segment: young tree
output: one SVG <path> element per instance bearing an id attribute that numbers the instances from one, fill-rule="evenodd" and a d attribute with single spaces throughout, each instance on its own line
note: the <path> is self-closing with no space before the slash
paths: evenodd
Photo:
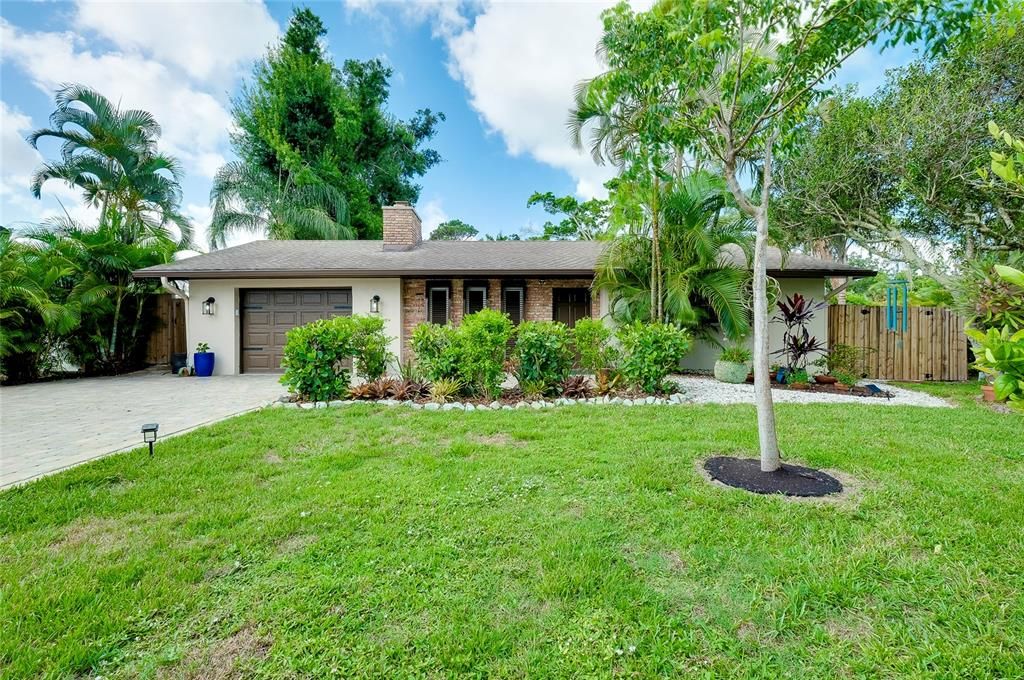
<path id="1" fill-rule="evenodd" d="M 608 200 L 596 199 L 581 201 L 572 196 L 557 197 L 551 192 L 534 192 L 527 201 L 527 207 L 539 205 L 549 214 L 563 217 L 557 222 L 549 220 L 543 226 L 543 233 L 535 239 L 540 240 L 592 240 L 603 237 L 609 229 L 609 220 L 610 206 Z"/>
<path id="2" fill-rule="evenodd" d="M 624 3 L 606 12 L 603 45 L 616 69 L 597 78 L 611 81 L 604 91 L 611 93 L 622 89 L 614 83 L 624 71 L 643 82 L 658 83 L 659 100 L 672 99 L 673 111 L 660 116 L 660 138 L 671 147 L 685 149 L 720 166 L 738 208 L 756 222 L 753 273 L 753 301 L 755 386 L 762 471 L 770 472 L 781 466 L 768 371 L 768 310 L 766 260 L 769 231 L 769 199 L 772 189 L 773 152 L 778 144 L 788 144 L 809 105 L 821 95 L 818 89 L 856 51 L 879 40 L 886 44 L 923 42 L 936 47 L 969 26 L 976 8 L 994 6 L 995 2 L 904 0 L 864 2 L 834 2 L 830 0 L 663 0 L 648 12 L 636 14 Z M 744 187 L 744 170 L 749 170 L 753 187 Z"/>
<path id="3" fill-rule="evenodd" d="M 430 233 L 429 240 L 452 240 L 456 241 L 473 240 L 478 234 L 478 230 L 474 227 L 458 219 L 451 219 L 440 224 Z"/>

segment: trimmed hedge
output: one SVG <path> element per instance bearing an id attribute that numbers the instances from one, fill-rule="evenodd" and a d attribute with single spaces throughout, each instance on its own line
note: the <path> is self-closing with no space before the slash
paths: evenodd
<path id="1" fill-rule="evenodd" d="M 379 317 L 353 316 L 319 320 L 293 328 L 287 333 L 282 364 L 285 370 L 280 382 L 301 398 L 313 401 L 326 401 L 339 398 L 346 394 L 350 385 L 351 373 L 344 363 L 354 359 L 360 376 L 372 381 L 381 377 L 394 356 L 388 349 L 391 339 L 384 334 L 384 322 Z"/>
<path id="2" fill-rule="evenodd" d="M 411 340 L 411 346 L 416 355 L 417 361 L 426 378 L 432 382 L 456 380 L 466 391 L 477 395 L 498 396 L 504 376 L 504 364 L 508 342 L 512 334 L 512 324 L 507 316 L 495 310 L 486 309 L 466 316 L 459 327 L 422 324 L 414 330 Z"/>
<path id="3" fill-rule="evenodd" d="M 516 366 L 516 376 L 521 386 L 543 386 L 544 392 L 550 392 L 562 383 L 572 370 L 575 354 L 570 331 L 564 324 L 554 321 L 526 321 L 517 326 L 515 348 L 513 354 Z"/>
<path id="4" fill-rule="evenodd" d="M 645 323 L 637 321 L 619 327 L 616 334 L 622 349 L 622 354 L 619 367 L 622 374 L 630 383 L 649 393 L 662 392 L 666 377 L 678 369 L 679 363 L 689 350 L 691 346 L 690 336 L 688 332 L 670 324 L 658 323 Z"/>

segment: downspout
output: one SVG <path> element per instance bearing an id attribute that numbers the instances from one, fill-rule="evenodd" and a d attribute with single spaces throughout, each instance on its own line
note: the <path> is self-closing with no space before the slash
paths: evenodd
<path id="1" fill-rule="evenodd" d="M 164 276 L 160 277 L 160 286 L 174 296 L 187 302 L 189 298 L 188 294 L 176 285 L 170 282 L 168 278 Z"/>

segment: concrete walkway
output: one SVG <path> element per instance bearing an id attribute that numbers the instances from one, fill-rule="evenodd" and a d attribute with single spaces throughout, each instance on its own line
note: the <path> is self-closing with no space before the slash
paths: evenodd
<path id="1" fill-rule="evenodd" d="M 0 388 L 0 489 L 121 450 L 142 445 L 141 424 L 158 422 L 160 439 L 261 406 L 285 393 L 276 375 L 247 375 L 206 378 L 181 378 L 165 372 L 152 370 L 120 376 L 66 380 Z"/>

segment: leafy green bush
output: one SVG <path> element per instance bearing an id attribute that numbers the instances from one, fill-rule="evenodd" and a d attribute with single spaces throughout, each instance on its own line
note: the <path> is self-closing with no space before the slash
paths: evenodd
<path id="1" fill-rule="evenodd" d="M 411 337 L 411 347 L 416 356 L 416 360 L 424 376 L 431 382 L 446 379 L 457 379 L 459 358 L 456 340 L 457 329 L 450 325 L 443 326 L 434 324 L 424 323 L 415 328 Z"/>
<path id="2" fill-rule="evenodd" d="M 463 384 L 475 394 L 493 396 L 499 396 L 504 376 L 504 363 L 508 344 L 513 328 L 509 317 L 495 310 L 485 309 L 479 312 L 466 316 L 456 331 L 456 344 L 458 351 L 458 371 Z"/>
<path id="3" fill-rule="evenodd" d="M 619 326 L 617 336 L 622 348 L 622 357 L 620 361 L 620 370 L 627 381 L 647 392 L 662 391 L 666 376 L 678 369 L 680 361 L 690 349 L 691 344 L 689 333 L 671 324 L 635 322 Z"/>
<path id="4" fill-rule="evenodd" d="M 572 330 L 572 336 L 580 368 L 595 375 L 600 371 L 614 365 L 617 358 L 615 348 L 611 345 L 612 331 L 601 319 L 585 318 L 577 321 L 575 326 Z"/>
<path id="5" fill-rule="evenodd" d="M 343 364 L 355 354 L 356 324 L 351 317 L 338 317 L 331 319 L 324 319 L 293 328 L 287 333 L 282 364 L 285 369 L 281 381 L 289 390 L 302 398 L 314 401 L 325 401 L 338 398 L 347 393 L 350 380 L 349 370 Z"/>
<path id="6" fill-rule="evenodd" d="M 517 366 L 516 375 L 520 385 L 543 383 L 546 392 L 554 390 L 570 374 L 574 361 L 574 353 L 569 329 L 563 323 L 552 321 L 525 321 L 516 328 L 516 343 L 514 351 Z"/>
<path id="7" fill-rule="evenodd" d="M 384 332 L 384 319 L 378 316 L 370 316 L 352 315 L 354 353 L 357 374 L 366 381 L 376 381 L 383 377 L 387 370 L 388 364 L 395 360 L 395 356 L 389 349 L 391 339 Z"/>
<path id="8" fill-rule="evenodd" d="M 977 358 L 975 365 L 978 369 L 994 378 L 993 383 L 996 399 L 1007 399 L 1014 408 L 1024 410 L 1024 329 L 1011 333 L 1010 326 L 1004 326 L 1002 330 L 991 328 L 986 332 L 975 329 L 968 329 L 967 333 L 971 339 L 975 341 Z"/>
<path id="9" fill-rule="evenodd" d="M 508 342 L 512 334 L 512 324 L 507 316 L 495 310 L 486 309 L 466 316 L 459 327 L 422 324 L 414 330 L 411 345 L 422 373 L 432 382 L 443 380 L 456 380 L 462 388 L 476 395 L 498 396 L 504 375 L 504 364 Z"/>

